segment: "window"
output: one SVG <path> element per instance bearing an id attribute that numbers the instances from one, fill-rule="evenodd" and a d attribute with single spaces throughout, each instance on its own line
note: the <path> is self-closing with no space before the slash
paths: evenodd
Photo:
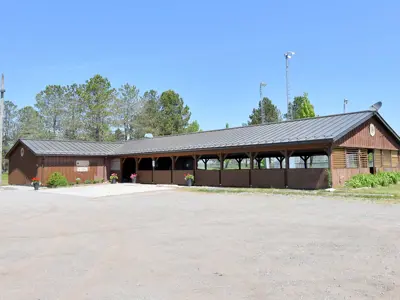
<path id="1" fill-rule="evenodd" d="M 346 168 L 359 168 L 358 150 L 359 149 L 346 149 Z"/>

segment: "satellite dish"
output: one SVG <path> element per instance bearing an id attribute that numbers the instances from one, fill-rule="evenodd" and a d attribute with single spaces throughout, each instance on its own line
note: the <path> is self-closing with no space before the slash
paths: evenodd
<path id="1" fill-rule="evenodd" d="M 372 105 L 369 109 L 371 111 L 378 111 L 382 106 L 382 102 L 380 101 Z"/>

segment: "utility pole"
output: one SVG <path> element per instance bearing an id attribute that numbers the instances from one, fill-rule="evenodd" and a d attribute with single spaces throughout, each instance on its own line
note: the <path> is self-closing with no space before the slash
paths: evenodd
<path id="1" fill-rule="evenodd" d="M 0 95 L 0 187 L 2 183 L 2 177 L 3 167 L 2 156 L 3 132 L 3 121 L 4 101 L 4 95 L 5 91 L 4 86 L 4 75 L 3 73 L 1 78 Z"/>
<path id="2" fill-rule="evenodd" d="M 343 109 L 343 113 L 346 113 L 346 106 L 348 103 L 348 99 L 344 99 Z"/>
<path id="3" fill-rule="evenodd" d="M 265 124 L 265 109 L 264 105 L 263 100 L 262 88 L 266 86 L 267 84 L 263 82 L 261 82 L 260 85 L 260 95 L 261 111 L 261 123 L 264 124 Z"/>
<path id="4" fill-rule="evenodd" d="M 289 51 L 284 54 L 284 55 L 286 63 L 286 89 L 287 107 L 287 119 L 290 120 L 292 119 L 292 113 L 290 110 L 290 95 L 289 76 L 289 59 L 291 59 L 294 54 L 295 56 L 295 52 L 291 51 Z"/>

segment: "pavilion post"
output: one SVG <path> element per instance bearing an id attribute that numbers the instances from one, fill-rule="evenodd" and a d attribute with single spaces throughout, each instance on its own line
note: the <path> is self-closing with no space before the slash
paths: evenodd
<path id="1" fill-rule="evenodd" d="M 193 174 L 196 179 L 196 175 L 197 165 L 198 157 L 195 155 L 191 156 L 193 157 Z"/>
<path id="2" fill-rule="evenodd" d="M 250 164 L 249 177 L 249 187 L 252 187 L 252 171 L 254 168 L 254 166 L 253 153 L 249 152 L 250 153 L 246 153 L 246 154 L 250 160 Z"/>
<path id="3" fill-rule="evenodd" d="M 155 165 L 156 161 L 154 157 L 150 158 L 152 159 L 152 183 L 154 183 L 154 177 Z"/>
<path id="4" fill-rule="evenodd" d="M 330 173 L 330 183 L 328 182 L 328 186 L 330 184 L 330 186 L 328 187 L 333 187 L 333 164 L 332 153 L 332 149 L 330 146 L 326 151 L 328 158 L 328 169 Z"/>
<path id="5" fill-rule="evenodd" d="M 219 174 L 219 184 L 221 187 L 222 183 L 222 174 L 224 167 L 225 154 L 220 153 L 219 156 L 220 167 Z"/>
<path id="6" fill-rule="evenodd" d="M 175 164 L 175 160 L 174 156 L 172 156 L 170 157 L 171 161 L 171 183 L 174 183 L 174 178 L 173 174 L 174 176 Z"/>
<path id="7" fill-rule="evenodd" d="M 284 180 L 284 184 L 286 188 L 289 186 L 288 178 L 288 174 L 290 166 L 290 161 L 289 161 L 291 154 L 292 156 L 293 151 L 289 152 L 286 148 L 286 150 L 280 153 L 284 154 L 285 163 Z"/>

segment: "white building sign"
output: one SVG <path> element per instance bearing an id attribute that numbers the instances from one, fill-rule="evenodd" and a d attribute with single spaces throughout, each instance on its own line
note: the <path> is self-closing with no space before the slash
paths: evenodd
<path id="1" fill-rule="evenodd" d="M 87 160 L 77 160 L 76 162 L 76 166 L 79 167 L 89 167 L 89 161 Z"/>

